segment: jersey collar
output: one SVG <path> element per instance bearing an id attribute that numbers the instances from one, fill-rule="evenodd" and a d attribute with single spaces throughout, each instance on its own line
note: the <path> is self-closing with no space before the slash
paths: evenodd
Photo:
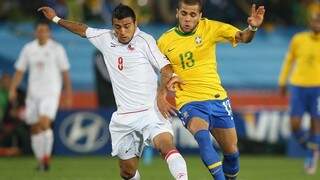
<path id="1" fill-rule="evenodd" d="M 181 25 L 177 25 L 174 30 L 175 30 L 176 33 L 181 36 L 190 36 L 194 34 L 195 34 L 196 31 L 198 27 L 198 24 L 197 27 L 191 32 L 183 32 L 180 26 Z"/>
<path id="2" fill-rule="evenodd" d="M 311 38 L 315 40 L 320 40 L 320 33 L 316 34 L 313 32 L 311 32 Z"/>

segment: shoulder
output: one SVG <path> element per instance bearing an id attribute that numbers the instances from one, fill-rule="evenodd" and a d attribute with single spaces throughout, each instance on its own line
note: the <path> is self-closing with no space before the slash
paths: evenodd
<path id="1" fill-rule="evenodd" d="M 172 28 L 168 30 L 161 35 L 158 40 L 158 44 L 160 44 L 165 43 L 168 39 L 172 38 L 175 34 L 175 28 L 177 27 L 172 27 Z"/>
<path id="2" fill-rule="evenodd" d="M 140 31 L 136 36 L 136 38 L 135 36 L 137 42 L 142 45 L 145 44 L 147 45 L 152 44 L 156 42 L 154 38 L 154 37 L 149 34 L 142 31 Z"/>
<path id="3" fill-rule="evenodd" d="M 304 38 L 310 35 L 310 32 L 306 31 L 302 31 L 304 32 L 299 32 L 294 35 L 293 38 Z"/>
<path id="4" fill-rule="evenodd" d="M 161 36 L 162 37 L 164 37 L 172 34 L 173 33 L 174 33 L 176 27 L 172 27 L 172 28 L 164 32 Z"/>
<path id="5" fill-rule="evenodd" d="M 29 42 L 23 46 L 23 50 L 31 50 L 37 47 L 37 42 L 38 44 L 37 40 L 32 40 L 34 41 Z"/>
<path id="6" fill-rule="evenodd" d="M 49 44 L 50 42 L 50 46 L 52 49 L 63 50 L 64 50 L 64 48 L 62 44 L 54 40 L 50 39 Z"/>
<path id="7" fill-rule="evenodd" d="M 106 34 L 110 34 L 111 30 L 109 29 L 103 29 L 88 27 L 86 31 L 86 34 L 87 38 L 95 38 Z"/>
<path id="8" fill-rule="evenodd" d="M 223 22 L 214 20 L 206 19 L 208 18 L 203 18 L 200 20 L 200 24 L 204 27 L 209 28 L 219 28 L 223 26 L 231 26 L 233 25 Z"/>
<path id="9" fill-rule="evenodd" d="M 310 32 L 304 31 L 303 32 L 299 32 L 295 34 L 292 38 L 292 42 L 297 42 L 298 41 L 305 40 L 310 34 Z"/>

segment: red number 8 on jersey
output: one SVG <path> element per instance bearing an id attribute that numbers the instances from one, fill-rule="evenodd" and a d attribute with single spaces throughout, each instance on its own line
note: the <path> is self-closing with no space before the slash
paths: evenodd
<path id="1" fill-rule="evenodd" d="M 124 58 L 120 57 L 118 59 L 118 68 L 121 72 L 123 70 L 124 64 L 123 59 Z"/>

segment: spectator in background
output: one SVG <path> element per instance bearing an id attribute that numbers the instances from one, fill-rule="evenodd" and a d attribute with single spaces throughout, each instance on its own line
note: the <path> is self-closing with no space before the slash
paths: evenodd
<path id="1" fill-rule="evenodd" d="M 309 15 L 318 11 L 320 7 L 320 1 L 318 0 L 297 0 L 292 3 L 292 4 L 294 24 L 300 26 L 307 26 L 309 22 L 308 21 L 308 17 L 311 16 Z"/>
<path id="2" fill-rule="evenodd" d="M 98 99 L 99 107 L 107 108 L 115 108 L 116 106 L 113 91 L 109 74 L 104 61 L 102 53 L 100 51 L 96 50 L 94 53 L 93 59 L 94 63 L 95 82 L 96 94 Z"/>
<path id="3" fill-rule="evenodd" d="M 49 25 L 44 22 L 39 22 L 36 26 L 35 33 L 36 39 L 24 46 L 15 65 L 16 71 L 9 92 L 9 99 L 13 104 L 17 98 L 17 90 L 23 78 L 25 71 L 29 70 L 28 88 L 27 92 L 26 107 L 26 121 L 31 127 L 31 138 L 32 148 L 39 163 L 38 170 L 43 171 L 48 171 L 51 157 L 53 142 L 53 132 L 51 128 L 51 124 L 55 117 L 58 108 L 60 95 L 63 86 L 65 89 L 67 103 L 71 106 L 72 89 L 68 71 L 70 66 L 64 49 L 61 45 L 50 38 L 51 35 Z"/>
<path id="4" fill-rule="evenodd" d="M 292 39 L 279 78 L 279 83 L 280 91 L 282 96 L 286 96 L 288 77 L 290 82 L 290 118 L 292 134 L 302 146 L 306 148 L 308 152 L 305 162 L 305 171 L 309 174 L 313 174 L 316 172 L 317 162 L 319 158 L 320 142 L 320 63 L 320 10 L 319 12 L 312 14 L 310 19 L 310 27 L 311 31 L 298 33 Z M 304 113 L 309 113 L 311 117 L 311 128 L 309 132 L 305 132 L 301 127 L 301 120 Z"/>
<path id="5" fill-rule="evenodd" d="M 156 22 L 160 22 L 168 24 L 174 24 L 176 21 L 175 15 L 176 13 L 176 9 L 178 2 L 177 0 L 155 0 L 154 3 L 153 20 Z"/>
<path id="6" fill-rule="evenodd" d="M 23 90 L 18 89 L 18 97 L 16 103 L 9 103 L 9 88 L 11 83 L 12 77 L 6 73 L 1 76 L 0 85 L 0 99 L 1 111 L 2 113 L 0 119 L 0 156 L 10 156 L 19 154 L 21 152 L 27 153 L 30 152 L 29 137 L 28 128 L 24 122 L 23 123 L 24 117 L 24 106 L 25 94 Z"/>
<path id="7" fill-rule="evenodd" d="M 82 20 L 84 19 L 83 8 L 85 1 L 86 0 L 67 0 L 66 2 L 68 9 L 68 19 L 71 20 L 78 20 L 76 21 Z"/>
<path id="8" fill-rule="evenodd" d="M 143 24 L 150 23 L 152 19 L 152 7 L 153 1 L 149 0 L 141 1 L 125 0 L 121 0 L 121 3 L 129 6 L 133 8 L 131 9 L 134 9 L 137 17 L 137 19 L 139 22 L 139 24 Z"/>
<path id="9" fill-rule="evenodd" d="M 1 123 L 6 109 L 8 105 L 8 100 L 9 90 L 11 79 L 10 75 L 6 73 L 3 73 L 0 78 L 0 125 Z"/>

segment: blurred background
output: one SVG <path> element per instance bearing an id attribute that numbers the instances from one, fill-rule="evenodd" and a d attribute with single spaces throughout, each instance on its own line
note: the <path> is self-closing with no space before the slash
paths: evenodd
<path id="1" fill-rule="evenodd" d="M 266 15 L 263 27 L 259 29 L 252 43 L 233 48 L 228 44 L 220 44 L 217 48 L 219 72 L 224 86 L 228 91 L 231 99 L 239 138 L 239 147 L 242 154 L 250 156 L 248 160 L 244 158 L 245 163 L 256 163 L 249 159 L 255 155 L 270 157 L 276 155 L 284 158 L 291 157 L 302 157 L 304 152 L 290 136 L 287 108 L 288 100 L 279 96 L 277 81 L 281 66 L 291 38 L 295 33 L 308 29 L 307 14 L 320 6 L 318 1 L 311 0 L 205 0 L 204 17 L 232 24 L 242 29 L 248 26 L 246 22 L 252 3 L 266 6 Z M 35 10 L 44 4 L 54 8 L 60 17 L 71 20 L 84 22 L 93 27 L 104 28 L 111 28 L 111 13 L 113 8 L 121 2 L 133 7 L 138 16 L 141 29 L 157 38 L 164 32 L 176 24 L 175 14 L 178 0 L 0 0 L 0 146 L 0 167 L 2 162 L 7 164 L 11 161 L 1 156 L 15 156 L 18 162 L 21 155 L 31 155 L 29 130 L 24 121 L 24 111 L 25 83 L 20 88 L 18 104 L 12 105 L 8 102 L 8 89 L 14 70 L 13 66 L 23 46 L 33 39 L 34 22 L 40 19 L 41 15 Z M 67 108 L 62 104 L 54 124 L 55 141 L 54 146 L 54 154 L 65 156 L 109 155 L 111 150 L 110 140 L 107 127 L 109 123 L 111 115 L 115 108 L 111 85 L 101 55 L 86 39 L 80 38 L 53 24 L 51 25 L 53 38 L 65 46 L 71 65 L 71 77 L 74 91 L 72 108 Z M 179 120 L 173 121 L 176 136 L 175 142 L 182 153 L 189 155 L 197 154 L 197 145 L 190 134 L 184 130 Z M 75 137 L 70 136 L 75 121 L 82 121 L 82 126 Z M 145 164 L 153 163 L 152 154 L 158 154 L 150 150 L 145 159 Z M 90 131 L 90 126 L 99 121 L 103 122 L 98 130 Z M 306 115 L 303 122 L 305 128 L 309 128 L 309 119 Z M 115 162 L 113 164 L 100 166 L 117 166 Z M 301 170 L 300 163 L 296 171 Z"/>

